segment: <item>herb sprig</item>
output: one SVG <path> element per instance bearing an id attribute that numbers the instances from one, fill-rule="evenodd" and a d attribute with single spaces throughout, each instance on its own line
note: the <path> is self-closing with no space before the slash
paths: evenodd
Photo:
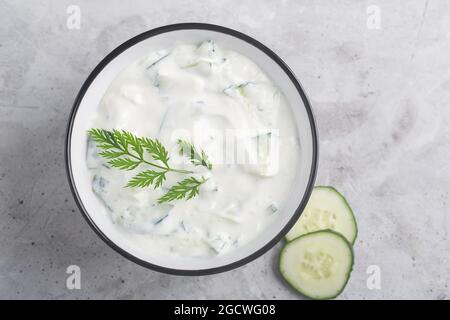
<path id="1" fill-rule="evenodd" d="M 200 180 L 194 177 L 190 177 L 183 180 L 176 185 L 169 189 L 169 191 L 157 200 L 160 203 L 167 202 L 181 199 L 185 198 L 188 200 L 194 197 L 199 194 L 199 189 L 202 184 L 208 180 L 203 177 Z"/>
<path id="2" fill-rule="evenodd" d="M 158 140 L 145 137 L 139 137 L 125 130 L 115 130 L 110 131 L 103 129 L 92 129 L 87 132 L 101 151 L 99 155 L 108 161 L 106 162 L 113 167 L 122 170 L 134 170 L 142 164 L 151 166 L 156 169 L 144 170 L 136 175 L 127 183 L 126 187 L 138 187 L 142 188 L 152 186 L 156 189 L 161 187 L 166 178 L 166 174 L 170 172 L 185 174 L 193 174 L 193 171 L 174 168 L 169 165 L 169 154 L 166 148 Z M 192 176 L 183 180 L 171 188 L 162 196 L 158 199 L 158 203 L 169 202 L 175 200 L 184 199 L 188 200 L 199 194 L 200 186 L 208 180 L 203 177 L 200 180 Z M 187 156 L 192 164 L 196 166 L 201 165 L 211 170 L 212 165 L 203 149 L 199 151 L 192 144 L 184 140 L 177 141 L 181 155 Z M 147 158 L 143 155 L 148 154 Z"/>
<path id="3" fill-rule="evenodd" d="M 198 151 L 196 147 L 190 143 L 184 140 L 179 139 L 177 142 L 178 142 L 180 155 L 184 155 L 188 157 L 192 164 L 196 166 L 203 166 L 207 167 L 210 171 L 212 168 L 212 164 L 209 160 L 208 156 L 206 154 L 203 150 Z"/>

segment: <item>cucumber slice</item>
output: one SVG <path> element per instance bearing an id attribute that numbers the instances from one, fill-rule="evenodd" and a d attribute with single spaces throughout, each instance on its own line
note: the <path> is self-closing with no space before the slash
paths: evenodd
<path id="1" fill-rule="evenodd" d="M 353 265 L 353 253 L 351 244 L 341 235 L 331 230 L 321 230 L 301 236 L 286 244 L 282 250 L 280 256 L 280 273 L 291 286 L 305 296 L 314 299 L 330 299 L 339 295 L 343 290 L 350 276 Z"/>
<path id="2" fill-rule="evenodd" d="M 330 229 L 342 234 L 349 242 L 353 244 L 357 236 L 357 226 L 355 218 L 351 209 L 345 198 L 333 187 L 325 186 L 317 186 L 313 191 L 306 207 L 301 216 L 292 229 L 286 234 L 286 239 L 290 241 L 304 234 L 319 230 Z"/>

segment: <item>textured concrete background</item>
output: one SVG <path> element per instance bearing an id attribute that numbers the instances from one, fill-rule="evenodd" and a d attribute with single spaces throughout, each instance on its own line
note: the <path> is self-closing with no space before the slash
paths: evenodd
<path id="1" fill-rule="evenodd" d="M 171 23 L 193 21 L 219 24 L 240 30 L 262 41 L 284 58 L 301 80 L 313 104 L 319 128 L 321 150 L 318 184 L 331 184 L 342 190 L 353 207 L 359 223 L 359 237 L 355 245 L 356 265 L 348 286 L 340 298 L 440 298 L 450 298 L 448 279 L 450 268 L 449 250 L 450 118 L 450 56 L 450 1 L 341 0 L 331 1 L 256 1 L 133 1 L 132 5 L 125 1 L 1 1 L 0 7 L 0 298 L 269 298 L 301 298 L 285 286 L 274 273 L 278 246 L 258 260 L 231 272 L 206 277 L 176 277 L 152 272 L 124 259 L 102 242 L 86 224 L 73 201 L 65 175 L 63 152 L 65 127 L 72 102 L 83 81 L 102 57 L 125 40 L 148 29 Z M 81 267 L 81 290 L 66 289 L 66 268 L 73 263 Z M 368 290 L 366 268 L 375 264 L 381 269 L 381 290 Z M 81 10 L 81 29 L 67 29 L 67 6 L 78 5 Z M 381 29 L 372 29 L 371 19 L 374 8 L 368 5 L 377 5 L 380 10 Z"/>

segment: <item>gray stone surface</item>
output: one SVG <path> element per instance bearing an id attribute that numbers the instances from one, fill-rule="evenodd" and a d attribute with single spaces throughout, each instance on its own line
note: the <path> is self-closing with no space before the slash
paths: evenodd
<path id="1" fill-rule="evenodd" d="M 279 245 L 261 258 L 239 269 L 223 274 L 200 277 L 176 277 L 149 271 L 126 260 L 103 243 L 86 224 L 73 201 L 65 175 L 63 152 L 65 126 L 72 103 L 83 81 L 99 60 L 120 43 L 143 31 L 166 24 L 191 21 L 208 22 L 232 27 L 255 37 L 276 51 L 292 68 L 301 80 L 313 104 L 320 133 L 320 167 L 317 184 L 331 184 L 342 190 L 354 208 L 359 224 L 359 237 L 355 246 L 356 266 L 342 299 L 449 298 L 448 279 L 450 268 L 449 250 L 450 112 L 450 57 L 450 2 L 444 0 L 426 1 L 359 0 L 285 1 L 225 1 L 133 1 L 132 6 L 126 1 L 2 1 L 0 8 L 0 298 L 59 298 L 63 299 L 96 298 L 277 298 L 300 299 L 298 295 L 287 288 L 274 272 Z M 66 289 L 66 267 L 73 264 L 81 267 L 81 290 Z M 81 30 L 68 30 L 66 8 L 72 4 L 80 5 Z M 366 268 L 375 264 L 381 269 L 381 290 L 368 290 Z M 379 5 L 382 29 L 367 28 L 368 4 Z"/>

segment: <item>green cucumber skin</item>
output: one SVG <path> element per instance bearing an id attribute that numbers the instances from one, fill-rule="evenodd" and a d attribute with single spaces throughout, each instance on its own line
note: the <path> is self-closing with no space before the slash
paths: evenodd
<path id="1" fill-rule="evenodd" d="M 358 236 L 358 228 L 355 216 L 353 211 L 351 207 L 344 196 L 335 188 L 331 186 L 326 186 L 318 185 L 320 186 L 315 186 L 314 189 L 326 189 L 334 191 L 341 199 L 348 208 L 349 209 L 354 223 L 355 231 L 355 235 L 351 242 L 350 242 L 353 246 Z M 284 239 L 287 241 L 285 242 L 290 242 L 285 235 Z M 290 241 L 293 241 L 297 239 L 298 238 L 295 238 Z M 299 220 L 302 217 L 300 216 Z M 322 230 L 317 230 L 320 231 Z"/>
<path id="2" fill-rule="evenodd" d="M 350 278 L 351 272 L 353 271 L 354 261 L 354 253 L 352 244 L 341 234 L 330 229 L 323 229 L 325 230 L 320 230 L 305 234 L 298 237 L 286 243 L 280 252 L 279 257 L 279 271 L 283 278 L 289 286 L 302 295 L 307 298 L 315 300 L 328 300 L 333 299 L 339 296 L 344 290 Z M 346 276 L 346 280 L 341 289 L 335 295 L 324 297 L 313 297 L 306 294 L 296 287 L 287 279 L 286 279 L 281 271 L 281 263 L 284 251 L 287 245 L 292 242 L 300 240 L 301 238 L 312 234 L 316 234 L 317 233 L 330 233 L 335 235 L 339 237 L 344 240 L 347 244 L 350 250 L 351 254 L 351 265 L 348 272 Z"/>
<path id="3" fill-rule="evenodd" d="M 354 223 L 355 231 L 355 235 L 351 242 L 351 243 L 353 246 L 358 236 L 358 227 L 355 216 L 353 210 L 349 204 L 347 200 L 343 195 L 342 193 L 341 193 L 335 188 L 331 186 L 317 186 L 314 188 L 325 189 L 329 189 L 337 193 L 344 203 L 347 206 L 351 213 L 352 219 Z"/>

